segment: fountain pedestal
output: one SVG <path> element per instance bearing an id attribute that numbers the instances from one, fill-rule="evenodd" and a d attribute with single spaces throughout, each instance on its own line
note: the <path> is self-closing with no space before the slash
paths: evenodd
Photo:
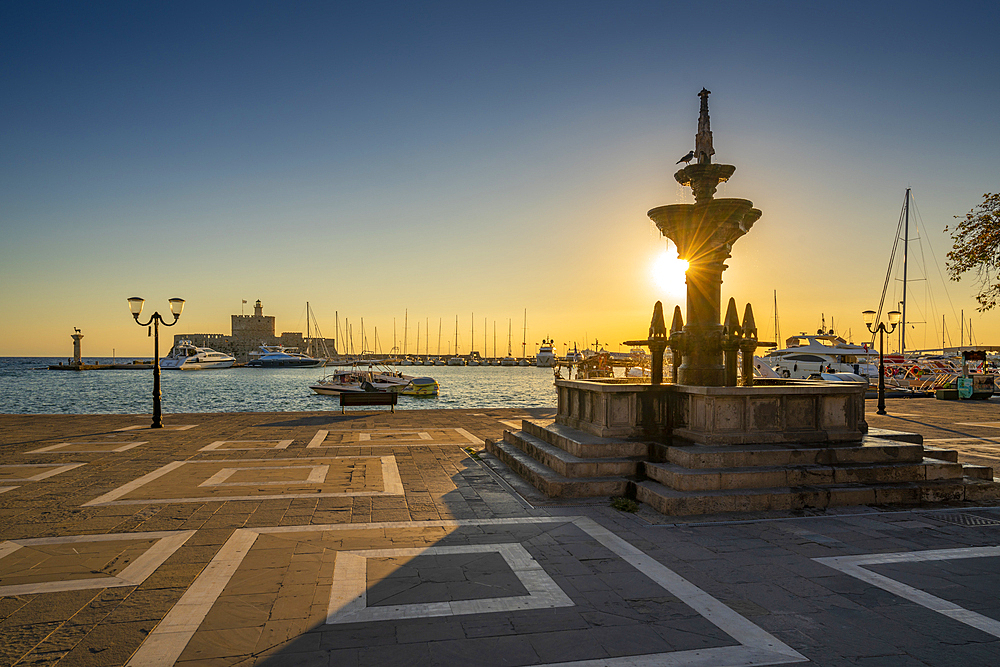
<path id="1" fill-rule="evenodd" d="M 993 483 L 991 468 L 959 464 L 953 451 L 943 460 L 927 457 L 919 435 L 881 432 L 877 438 L 868 435 L 864 397 L 867 386 L 861 383 L 785 380 L 736 387 L 736 351 L 743 353 L 744 383 L 753 384 L 749 359 L 759 342 L 750 307 L 740 323 L 732 299 L 724 322 L 720 321 L 722 275 L 733 246 L 762 215 L 745 199 L 714 199 L 716 188 L 736 171 L 733 165 L 715 164 L 707 101 L 709 91 L 703 89 L 695 153 L 699 161 L 675 173 L 676 181 L 693 189 L 696 203 L 661 206 L 647 213 L 665 236 L 675 242 L 680 258 L 688 260 L 686 325 L 677 308 L 667 337 L 660 303 L 656 304 L 648 340 L 628 343 L 649 345 L 660 365 L 664 344 L 669 344 L 675 364 L 675 384 L 662 384 L 662 368 L 655 368 L 651 384 L 639 384 L 630 379 L 556 380 L 558 406 L 555 424 L 541 425 L 525 419 L 519 432 L 506 432 L 502 441 L 487 440 L 486 450 L 550 496 L 629 495 L 667 514 L 696 514 L 753 510 L 816 508 L 855 504 L 916 503 L 946 500 L 984 500 L 1000 498 L 1000 484 Z"/>

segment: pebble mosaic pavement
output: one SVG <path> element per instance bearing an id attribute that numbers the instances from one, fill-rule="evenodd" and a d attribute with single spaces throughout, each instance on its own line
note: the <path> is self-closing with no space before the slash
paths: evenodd
<path id="1" fill-rule="evenodd" d="M 1000 507 L 860 508 L 830 512 L 674 519 L 643 508 L 636 514 L 616 512 L 605 499 L 552 501 L 526 488 L 482 452 L 482 443 L 527 419 L 552 419 L 552 409 L 166 415 L 166 429 L 147 429 L 148 417 L 120 415 L 0 415 L 0 665 L 247 665 L 346 666 L 420 665 L 733 666 L 793 664 L 842 665 L 1000 665 Z M 1000 464 L 1000 404 L 889 400 L 889 417 L 868 416 L 871 427 L 921 432 L 929 443 L 959 449 L 963 461 Z"/>

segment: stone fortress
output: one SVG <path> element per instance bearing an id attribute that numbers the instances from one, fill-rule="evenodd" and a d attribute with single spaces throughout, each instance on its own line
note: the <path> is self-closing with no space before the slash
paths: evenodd
<path id="1" fill-rule="evenodd" d="M 275 335 L 275 317 L 263 315 L 262 303 L 259 299 L 254 303 L 254 315 L 231 315 L 231 335 L 216 334 L 183 333 L 174 335 L 174 345 L 183 340 L 189 340 L 197 347 L 208 347 L 234 356 L 239 363 L 246 363 L 250 352 L 262 345 L 278 345 L 295 348 L 299 351 L 319 357 L 322 353 L 324 343 L 329 355 L 336 355 L 336 339 L 307 338 L 300 332 L 284 332 L 279 336 Z"/>

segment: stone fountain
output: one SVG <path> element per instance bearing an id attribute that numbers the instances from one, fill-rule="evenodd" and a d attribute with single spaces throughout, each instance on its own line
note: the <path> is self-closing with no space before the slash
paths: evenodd
<path id="1" fill-rule="evenodd" d="M 740 321 L 735 301 L 730 299 L 724 320 L 721 316 L 721 279 L 734 245 L 763 215 L 748 199 L 714 198 L 718 185 L 732 177 L 736 166 L 716 163 L 708 107 L 709 90 L 702 89 L 693 160 L 673 177 L 694 192 L 695 203 L 655 207 L 647 214 L 690 264 L 686 274 L 686 319 L 676 306 L 668 334 L 661 303 L 656 302 L 647 338 L 624 343 L 649 346 L 653 357 L 652 378 L 647 384 L 624 378 L 556 380 L 558 406 L 555 424 L 541 424 L 525 419 L 520 431 L 506 432 L 502 441 L 487 441 L 487 451 L 549 496 L 632 496 L 667 514 L 699 514 L 738 511 L 782 510 L 865 504 L 909 504 L 947 500 L 986 500 L 1000 497 L 1000 485 L 992 483 L 992 469 L 958 464 L 955 451 L 925 449 L 918 434 L 891 432 L 870 433 L 865 418 L 865 385 L 856 383 L 790 380 L 753 383 L 752 359 L 759 342 L 750 304 Z M 674 357 L 672 382 L 663 383 L 662 362 L 667 347 Z M 743 373 L 736 373 L 740 357 Z"/>

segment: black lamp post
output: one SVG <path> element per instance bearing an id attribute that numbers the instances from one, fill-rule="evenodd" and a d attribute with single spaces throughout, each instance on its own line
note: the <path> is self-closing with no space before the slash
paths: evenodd
<path id="1" fill-rule="evenodd" d="M 168 324 L 158 312 L 154 312 L 147 323 L 139 323 L 139 317 L 143 307 L 144 299 L 139 297 L 130 297 L 128 301 L 130 310 L 137 323 L 141 326 L 148 327 L 152 324 L 155 332 L 154 343 L 154 373 L 153 396 L 153 419 L 151 428 L 162 428 L 161 411 L 160 370 L 158 339 L 158 324 L 163 321 L 164 326 L 173 326 L 179 320 L 185 300 L 178 298 L 169 298 L 170 310 L 173 315 L 173 322 Z"/>
<path id="2" fill-rule="evenodd" d="M 884 342 L 884 333 L 892 333 L 900 321 L 901 315 L 900 311 L 889 311 L 887 314 L 890 326 L 887 328 L 886 324 L 880 321 L 874 328 L 873 324 L 875 320 L 876 312 L 871 310 L 867 310 L 862 313 L 867 329 L 873 333 L 878 332 L 880 337 L 879 344 L 879 374 L 878 393 L 877 414 L 882 415 L 886 415 L 885 402 L 885 389 L 884 378 L 885 374 L 883 354 Z"/>

